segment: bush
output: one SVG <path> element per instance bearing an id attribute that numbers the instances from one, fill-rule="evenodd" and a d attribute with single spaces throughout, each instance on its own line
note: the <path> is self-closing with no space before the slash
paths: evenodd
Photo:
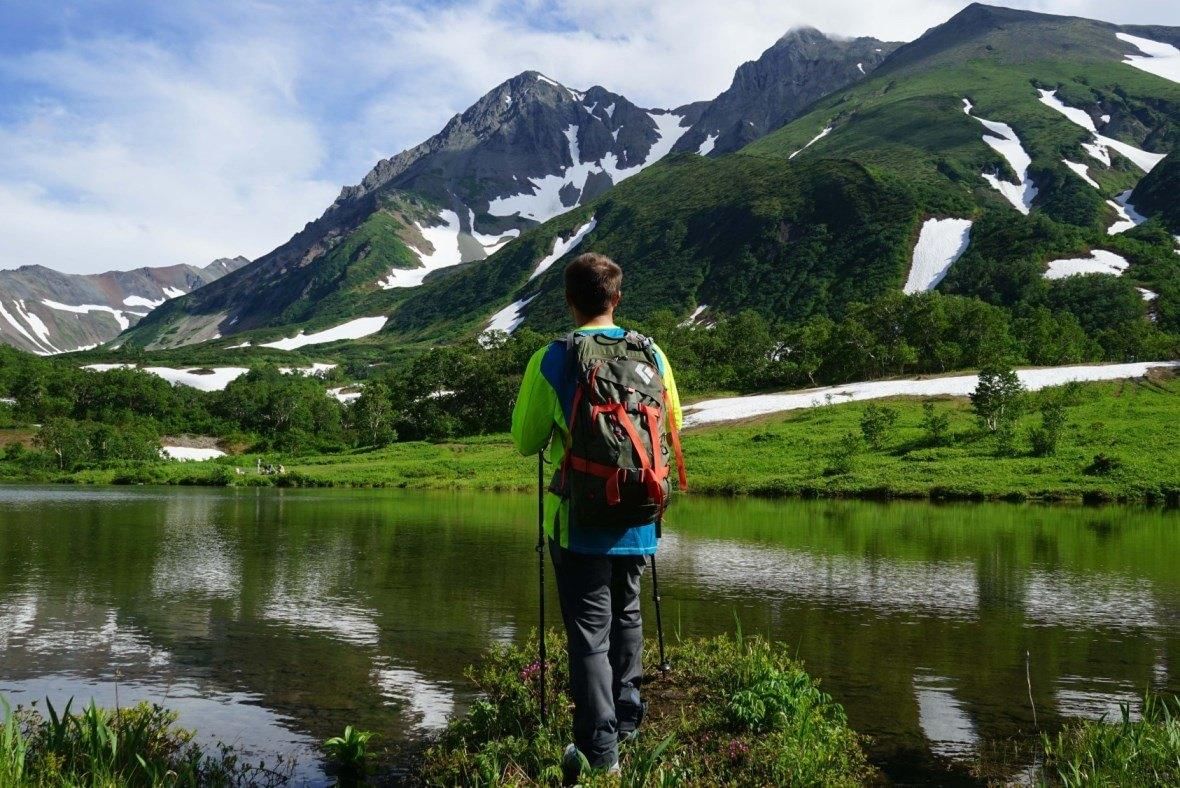
<path id="1" fill-rule="evenodd" d="M 1030 429 L 1029 436 L 1034 456 L 1048 456 L 1056 453 L 1062 428 L 1064 424 L 1064 406 L 1059 402 L 1048 402 L 1041 408 L 1042 421 L 1041 426 Z"/>
<path id="2" fill-rule="evenodd" d="M 941 413 L 937 411 L 933 402 L 928 401 L 923 403 L 923 415 L 922 426 L 926 433 L 927 443 L 931 446 L 941 446 L 946 444 L 949 436 L 950 416 L 946 413 Z"/>
<path id="3" fill-rule="evenodd" d="M 1103 453 L 1099 453 L 1094 456 L 1092 462 L 1083 470 L 1086 475 L 1104 476 L 1109 475 L 1122 467 L 1122 461 L 1116 457 L 1110 457 Z"/>
<path id="4" fill-rule="evenodd" d="M 886 406 L 879 406 L 875 404 L 869 404 L 863 412 L 860 421 L 860 428 L 866 442 L 875 449 L 880 449 L 886 442 L 898 418 L 898 413 L 896 409 Z"/>
<path id="5" fill-rule="evenodd" d="M 829 462 L 824 472 L 825 475 L 837 475 L 850 473 L 853 468 L 855 458 L 862 449 L 862 441 L 860 436 L 852 432 L 843 435 L 828 456 Z"/>
<path id="6" fill-rule="evenodd" d="M 646 679 L 643 693 L 651 706 L 638 741 L 622 749 L 622 785 L 859 785 L 870 775 L 858 736 L 848 727 L 844 709 L 821 690 L 782 645 L 740 637 L 687 641 L 668 650 L 673 669 L 669 673 Z M 421 761 L 419 780 L 432 785 L 509 784 L 553 784 L 560 780 L 561 747 L 571 739 L 572 716 L 565 689 L 569 674 L 562 637 L 550 633 L 549 726 L 538 726 L 536 640 L 520 646 L 496 646 L 467 674 L 483 697 L 475 702 L 465 716 L 452 721 Z M 619 784 L 596 774 L 582 784 Z"/>

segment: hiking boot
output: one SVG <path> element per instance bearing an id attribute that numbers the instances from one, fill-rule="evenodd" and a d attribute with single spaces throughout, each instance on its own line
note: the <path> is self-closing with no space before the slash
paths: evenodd
<path id="1" fill-rule="evenodd" d="M 584 763 L 586 763 L 585 758 L 572 742 L 565 748 L 561 762 L 562 774 L 562 786 L 575 786 L 582 771 Z"/>
<path id="2" fill-rule="evenodd" d="M 642 723 L 648 707 L 648 702 L 641 702 L 638 706 L 633 720 L 619 719 L 618 741 L 620 744 L 628 742 L 634 741 L 638 734 L 638 730 Z"/>
<path id="3" fill-rule="evenodd" d="M 583 771 L 588 772 L 593 771 L 585 757 L 574 744 L 568 744 L 564 751 L 561 764 L 562 768 L 562 786 L 576 786 Z M 621 773 L 620 761 L 616 758 L 610 766 L 596 770 L 602 773 L 616 775 Z"/>

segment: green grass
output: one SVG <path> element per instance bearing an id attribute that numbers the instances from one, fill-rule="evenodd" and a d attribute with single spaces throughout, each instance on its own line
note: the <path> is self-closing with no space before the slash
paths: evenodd
<path id="1" fill-rule="evenodd" d="M 1031 410 L 1018 422 L 1013 453 L 999 454 L 996 438 L 981 431 L 965 398 L 939 398 L 935 409 L 950 418 L 948 444 L 932 447 L 923 428 L 922 401 L 910 397 L 876 402 L 896 409 L 898 419 L 876 448 L 847 436 L 860 436 L 860 420 L 869 403 L 836 404 L 688 431 L 684 439 L 691 492 L 711 495 L 889 497 L 952 499 L 1014 499 L 1118 501 L 1175 500 L 1180 494 L 1180 438 L 1173 426 L 1180 421 L 1180 381 L 1166 374 L 1147 380 L 1080 384 L 1067 392 L 1053 388 L 1030 396 Z M 254 454 L 205 463 L 126 463 L 113 467 L 86 469 L 70 474 L 47 474 L 38 480 L 96 484 L 110 483 L 390 487 L 420 489 L 527 490 L 535 484 L 535 464 L 517 454 L 505 434 L 438 443 L 408 442 L 377 450 L 294 458 L 266 455 L 263 462 L 286 465 L 287 476 L 256 476 Z M 1057 452 L 1050 456 L 1033 456 L 1030 431 L 1040 424 L 1037 403 L 1066 396 L 1065 419 Z M 0 481 L 34 481 L 20 467 L 0 461 Z M 1103 474 L 1086 473 L 1098 453 L 1113 459 L 1116 467 Z"/>
<path id="2" fill-rule="evenodd" d="M 287 766 L 281 762 L 274 769 L 258 764 L 243 762 L 231 746 L 219 745 L 213 753 L 206 753 L 193 742 L 194 732 L 174 726 L 178 715 L 157 705 L 142 703 L 129 708 L 101 709 L 92 702 L 79 712 L 71 712 L 71 702 L 59 711 L 46 701 L 44 714 L 30 708 L 18 707 L 14 710 L 0 696 L 0 784 L 8 788 L 55 788 L 60 785 L 81 788 L 132 788 L 162 786 L 265 786 L 285 783 L 289 776 Z"/>
<path id="3" fill-rule="evenodd" d="M 1046 736 L 1042 739 L 1045 758 L 1042 777 L 1048 782 L 1071 786 L 1104 785 L 1108 786 L 1169 785 L 1180 784 L 1180 699 L 1155 696 L 1148 692 L 1144 700 L 1141 720 L 1132 721 L 1129 706 L 1122 705 L 1120 721 L 1084 721 L 1072 723 L 1055 737 Z"/>
<path id="4" fill-rule="evenodd" d="M 637 741 L 621 747 L 621 779 L 592 775 L 583 785 L 850 785 L 861 785 L 871 774 L 858 736 L 847 725 L 844 709 L 823 692 L 781 644 L 738 636 L 675 643 L 668 652 L 673 670 L 653 677 L 643 686 L 649 710 Z M 567 695 L 568 669 L 562 636 L 552 633 L 548 637 L 549 653 L 547 699 L 551 711 L 548 727 L 539 726 L 536 638 L 521 646 L 495 646 L 467 675 L 482 695 L 466 715 L 452 721 L 423 759 L 417 778 L 430 785 L 510 785 L 553 784 L 559 779 L 562 748 L 572 739 L 571 703 Z"/>

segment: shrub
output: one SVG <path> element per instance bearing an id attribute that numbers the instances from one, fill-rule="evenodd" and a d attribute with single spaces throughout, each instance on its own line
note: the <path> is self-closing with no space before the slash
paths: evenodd
<path id="1" fill-rule="evenodd" d="M 1056 453 L 1062 428 L 1065 420 L 1064 413 L 1064 406 L 1059 402 L 1048 402 L 1041 408 L 1042 421 L 1041 426 L 1030 429 L 1029 436 L 1033 454 L 1037 456 L 1048 456 Z"/>
<path id="2" fill-rule="evenodd" d="M 869 404 L 863 412 L 860 421 L 860 428 L 866 442 L 875 449 L 881 448 L 886 442 L 893 427 L 896 423 L 898 418 L 898 411 L 892 407 Z"/>
<path id="3" fill-rule="evenodd" d="M 860 436 L 853 432 L 849 432 L 842 436 L 830 453 L 828 458 L 829 462 L 824 471 L 824 475 L 833 475 L 846 474 L 852 471 L 855 459 L 862 449 L 862 441 Z"/>
<path id="4" fill-rule="evenodd" d="M 948 413 L 938 413 L 933 402 L 928 401 L 923 403 L 923 415 L 922 426 L 926 433 L 927 443 L 932 446 L 941 446 L 946 444 L 949 433 L 950 419 Z"/>
<path id="5" fill-rule="evenodd" d="M 1092 461 L 1084 470 L 1085 475 L 1105 476 L 1110 474 L 1122 467 L 1122 462 L 1119 458 L 1108 456 L 1103 453 L 1099 453 L 1094 456 Z"/>

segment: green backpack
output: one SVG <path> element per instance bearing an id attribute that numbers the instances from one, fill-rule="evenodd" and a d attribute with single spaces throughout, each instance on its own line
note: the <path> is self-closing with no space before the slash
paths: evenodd
<path id="1" fill-rule="evenodd" d="M 575 527 L 627 528 L 660 521 L 670 499 L 669 457 L 675 454 L 681 491 L 688 488 L 678 433 L 669 411 L 669 398 L 650 339 L 633 331 L 620 338 L 597 333 L 583 334 L 575 332 L 565 337 L 568 372 L 576 381 L 569 427 L 571 439 L 551 489 L 569 501 L 569 522 Z"/>

